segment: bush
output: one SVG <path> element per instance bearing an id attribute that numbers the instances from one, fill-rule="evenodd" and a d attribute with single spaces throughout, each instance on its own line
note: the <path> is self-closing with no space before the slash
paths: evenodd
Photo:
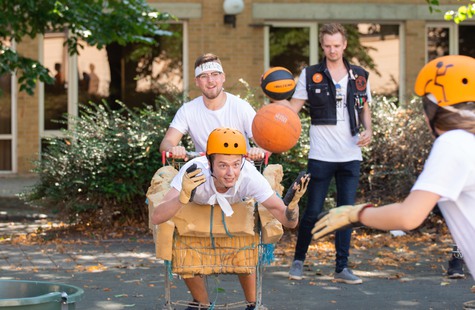
<path id="1" fill-rule="evenodd" d="M 372 142 L 369 147 L 363 149 L 363 155 L 362 172 L 360 182 L 360 193 L 358 198 L 364 201 L 368 201 L 379 205 L 399 201 L 406 197 L 421 171 L 432 146 L 433 138 L 425 122 L 420 99 L 414 99 L 404 106 L 396 106 L 397 98 L 375 97 L 371 103 L 373 136 Z"/>
<path id="2" fill-rule="evenodd" d="M 109 108 L 105 102 L 99 105 L 91 104 L 80 107 L 80 116 L 72 118 L 73 130 L 63 130 L 64 138 L 49 138 L 41 159 L 35 165 L 34 172 L 39 175 L 39 181 L 24 198 L 28 201 L 48 207 L 68 216 L 71 222 L 85 219 L 90 216 L 105 224 L 117 219 L 126 220 L 130 218 L 145 221 L 148 216 L 145 200 L 145 194 L 155 171 L 162 165 L 159 145 L 176 112 L 186 99 L 181 93 L 157 98 L 155 105 L 131 109 L 122 104 L 119 110 Z M 420 100 L 413 100 L 406 106 L 397 107 L 396 98 L 374 97 L 372 104 L 373 141 L 369 147 L 363 149 L 363 160 L 358 200 L 381 204 L 397 201 L 405 197 L 422 169 L 433 140 L 424 120 Z M 306 170 L 309 145 L 309 132 L 310 120 L 305 107 L 301 112 L 302 133 L 297 145 L 287 152 L 270 156 L 270 163 L 282 164 L 284 171 L 283 186 L 287 189 L 300 171 Z M 242 98 L 250 102 L 256 110 L 263 105 L 262 97 L 256 98 L 257 89 L 251 89 L 245 81 L 241 81 L 245 88 Z M 334 207 L 335 187 L 332 183 L 325 208 Z M 188 137 L 181 142 L 188 149 L 194 149 Z M 300 206 L 306 207 L 305 195 Z"/>
<path id="3" fill-rule="evenodd" d="M 147 218 L 147 210 L 145 202 L 145 194 L 154 173 L 162 165 L 159 145 L 174 115 L 185 99 L 182 95 L 176 95 L 173 101 L 162 96 L 157 99 L 154 106 L 146 106 L 142 109 L 129 109 L 122 104 L 120 110 L 111 110 L 105 102 L 99 105 L 95 104 L 80 107 L 80 117 L 71 118 L 74 130 L 63 130 L 64 138 L 52 138 L 47 140 L 41 160 L 36 163 L 34 171 L 39 177 L 39 182 L 24 198 L 28 201 L 48 207 L 68 216 L 71 222 L 89 215 L 101 221 L 109 221 L 114 217 L 143 219 Z"/>
<path id="4" fill-rule="evenodd" d="M 405 198 L 423 168 L 424 163 L 430 151 L 433 139 L 424 119 L 420 99 L 413 99 L 405 106 L 397 106 L 398 99 L 381 96 L 374 96 L 371 104 L 373 137 L 370 147 L 363 148 L 363 160 L 361 168 L 360 185 L 357 200 L 363 202 L 371 202 L 378 205 L 399 201 Z M 271 155 L 270 163 L 281 163 L 284 168 L 284 179 L 283 184 L 285 188 L 289 187 L 299 171 L 306 171 L 309 146 L 309 131 L 310 121 L 306 107 L 300 113 L 302 125 L 302 132 L 298 144 L 292 149 L 285 153 Z M 324 209 L 328 209 L 336 206 L 336 186 L 333 180 L 330 185 Z M 300 203 L 301 208 L 306 207 L 306 194 Z"/>

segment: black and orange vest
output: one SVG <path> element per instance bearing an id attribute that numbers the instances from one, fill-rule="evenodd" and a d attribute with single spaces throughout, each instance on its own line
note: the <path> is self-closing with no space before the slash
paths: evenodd
<path id="1" fill-rule="evenodd" d="M 311 125 L 336 125 L 337 121 L 336 100 L 336 87 L 332 80 L 330 73 L 326 65 L 326 58 L 321 63 L 307 67 L 306 69 L 306 84 L 308 96 L 308 100 L 310 107 Z M 350 129 L 353 136 L 357 134 L 359 130 L 359 115 L 362 111 L 364 104 L 367 100 L 367 84 L 369 73 L 360 66 L 352 65 L 345 59 L 343 59 L 345 65 L 348 71 L 348 80 L 346 101 L 350 119 Z"/>

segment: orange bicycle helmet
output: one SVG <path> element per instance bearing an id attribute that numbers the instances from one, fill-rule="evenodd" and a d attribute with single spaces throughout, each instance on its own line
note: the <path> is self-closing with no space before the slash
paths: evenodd
<path id="1" fill-rule="evenodd" d="M 435 98 L 438 106 L 449 106 L 465 102 L 475 102 L 475 58 L 461 55 L 450 55 L 437 58 L 427 63 L 420 71 L 417 77 L 414 88 L 415 92 L 418 96 L 424 96 L 430 94 Z"/>
<path id="2" fill-rule="evenodd" d="M 243 134 L 239 131 L 235 129 L 229 128 L 217 128 L 211 132 L 208 138 L 207 144 L 206 155 L 218 154 L 235 155 L 247 155 L 247 149 L 246 140 Z"/>

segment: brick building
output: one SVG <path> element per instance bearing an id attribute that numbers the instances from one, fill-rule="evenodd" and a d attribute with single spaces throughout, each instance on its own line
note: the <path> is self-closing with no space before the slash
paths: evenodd
<path id="1" fill-rule="evenodd" d="M 458 25 L 443 20 L 443 13 L 430 13 L 425 0 L 397 0 L 393 1 L 377 0 L 358 1 L 340 0 L 300 1 L 244 0 L 242 12 L 227 17 L 222 5 L 232 0 L 180 0 L 167 2 L 150 0 L 150 5 L 162 12 L 169 12 L 178 18 L 172 28 L 180 33 L 180 68 L 178 74 L 166 76 L 178 77 L 174 83 L 194 96 L 193 64 L 196 57 L 205 52 L 213 52 L 221 57 L 226 74 L 226 86 L 238 90 L 242 86 L 238 80 L 242 79 L 257 87 L 262 72 L 267 68 L 289 60 L 290 55 L 299 54 L 299 64 L 288 62 L 296 76 L 304 65 L 318 62 L 318 24 L 332 22 L 354 25 L 361 34 L 361 44 L 374 48 L 370 52 L 376 63 L 380 75 L 372 74 L 369 79 L 375 92 L 396 94 L 402 101 L 412 96 L 412 86 L 418 71 L 427 60 L 439 55 L 460 53 L 475 56 L 475 49 L 471 39 L 475 31 L 475 23 L 468 21 Z M 15 47 L 21 54 L 39 60 L 58 76 L 59 88 L 38 84 L 34 96 L 19 91 L 14 77 L 3 77 L 1 86 L 4 91 L 0 99 L 0 175 L 27 174 L 41 152 L 41 138 L 60 134 L 58 125 L 50 121 L 62 113 L 77 114 L 78 102 L 93 96 L 107 96 L 112 84 L 111 71 L 116 68 L 126 70 L 124 62 L 119 59 L 115 68 L 107 63 L 113 59 L 105 51 L 89 47 L 79 56 L 69 56 L 62 44 L 68 33 L 52 33 L 33 40 L 25 40 Z M 290 54 L 276 52 L 273 41 L 283 42 L 286 35 L 293 31 L 299 33 L 304 44 L 297 47 L 289 46 Z M 441 12 L 458 7 L 464 3 L 454 1 L 442 1 Z M 150 82 L 145 78 L 135 84 L 135 89 L 150 87 Z M 50 107 L 51 103 L 58 101 L 63 102 L 57 106 Z M 95 88 L 90 89 L 94 80 Z"/>

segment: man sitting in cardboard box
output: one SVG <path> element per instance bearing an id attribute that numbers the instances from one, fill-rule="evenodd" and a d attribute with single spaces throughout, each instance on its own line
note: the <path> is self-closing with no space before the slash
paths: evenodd
<path id="1" fill-rule="evenodd" d="M 310 176 L 306 175 L 294 184 L 295 193 L 287 207 L 276 194 L 268 182 L 255 166 L 243 157 L 247 154 L 245 137 L 237 130 L 229 128 L 216 128 L 209 136 L 207 143 L 206 156 L 199 157 L 191 160 L 184 165 L 173 179 L 170 185 L 170 189 L 153 211 L 151 218 L 151 224 L 161 224 L 171 219 L 183 208 L 192 201 L 196 204 L 197 209 L 201 205 L 218 205 L 227 217 L 231 217 L 235 211 L 232 206 L 248 199 L 253 198 L 264 207 L 283 225 L 290 228 L 296 227 L 299 217 L 298 202 L 306 190 Z M 200 275 L 184 279 L 192 295 L 193 301 L 190 305 L 189 309 L 205 309 L 210 303 L 204 280 Z M 254 274 L 239 274 L 239 279 L 248 305 L 246 309 L 254 309 L 256 300 L 256 279 Z"/>

